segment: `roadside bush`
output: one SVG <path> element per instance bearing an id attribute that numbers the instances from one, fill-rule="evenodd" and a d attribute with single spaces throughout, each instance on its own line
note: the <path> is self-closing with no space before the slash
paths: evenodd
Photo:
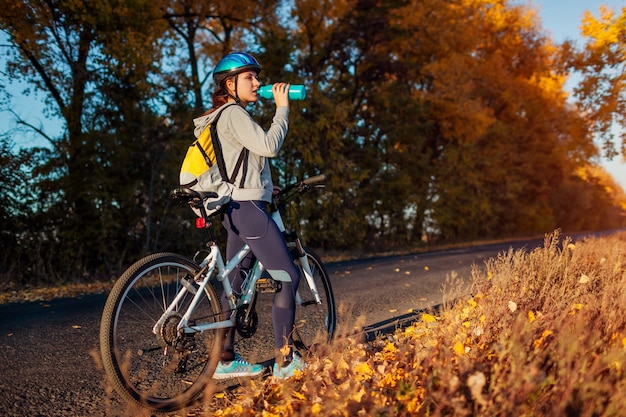
<path id="1" fill-rule="evenodd" d="M 447 299 L 455 298 L 456 302 L 435 313 L 422 315 L 421 320 L 371 343 L 347 337 L 321 349 L 308 359 L 309 367 L 301 374 L 289 381 L 249 381 L 233 393 L 217 395 L 209 408 L 217 416 L 361 416 L 468 416 L 491 415 L 542 416 L 619 416 L 626 410 L 626 376 L 626 234 L 574 243 L 556 232 L 546 237 L 544 246 L 531 251 L 510 251 L 486 262 L 485 267 L 475 267 L 472 273 L 472 295 L 446 294 Z"/>

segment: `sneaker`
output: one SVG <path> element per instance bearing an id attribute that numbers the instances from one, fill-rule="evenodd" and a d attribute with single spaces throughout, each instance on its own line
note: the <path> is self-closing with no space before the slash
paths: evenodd
<path id="1" fill-rule="evenodd" d="M 235 354 L 235 360 L 228 362 L 219 361 L 217 366 L 213 375 L 213 378 L 218 380 L 241 377 L 248 377 L 260 375 L 264 370 L 264 366 L 256 364 L 251 364 L 244 360 L 239 354 Z"/>
<path id="2" fill-rule="evenodd" d="M 294 354 L 292 360 L 287 365 L 282 367 L 275 363 L 273 369 L 273 374 L 275 378 L 280 379 L 284 379 L 289 378 L 294 376 L 296 371 L 302 372 L 308 366 L 299 356 Z"/>

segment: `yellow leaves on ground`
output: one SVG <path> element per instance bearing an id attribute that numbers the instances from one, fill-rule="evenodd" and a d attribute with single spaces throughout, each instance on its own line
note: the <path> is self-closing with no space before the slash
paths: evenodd
<path id="1" fill-rule="evenodd" d="M 284 345 L 280 348 L 280 353 L 285 357 L 290 354 L 291 350 L 291 349 L 288 343 L 285 341 Z"/>
<path id="2" fill-rule="evenodd" d="M 460 356 L 460 355 L 464 355 L 466 352 L 466 348 L 463 343 L 459 342 L 455 342 L 453 349 L 454 353 Z"/>
<path id="3" fill-rule="evenodd" d="M 292 394 L 294 398 L 301 400 L 305 400 L 308 398 L 305 395 L 297 391 L 294 391 Z"/>
<path id="4" fill-rule="evenodd" d="M 314 403 L 311 407 L 311 414 L 316 415 L 320 414 L 322 410 L 322 406 L 318 403 Z"/>
<path id="5" fill-rule="evenodd" d="M 626 311 L 621 301 L 624 291 L 623 270 L 615 271 L 613 265 L 625 262 L 626 245 L 611 244 L 611 254 L 584 256 L 587 243 L 577 243 L 575 256 L 563 256 L 562 249 L 571 252 L 566 246 L 549 246 L 526 257 L 511 255 L 489 265 L 488 273 L 474 277 L 475 295 L 440 310 L 423 314 L 408 326 L 367 343 L 349 338 L 339 339 L 330 346 L 319 349 L 308 361 L 309 365 L 302 375 L 292 380 L 279 382 L 269 379 L 252 391 L 243 391 L 242 399 L 219 411 L 218 416 L 280 415 L 359 416 L 387 415 L 400 416 L 433 415 L 527 415 L 542 417 L 561 415 L 562 410 L 574 403 L 581 407 L 580 414 L 599 415 L 611 414 L 610 410 L 626 409 L 626 400 L 620 390 L 626 382 L 626 334 L 615 324 L 626 322 Z M 589 271 L 591 261 L 605 266 L 604 272 L 599 269 L 587 273 L 594 285 L 580 285 L 581 271 Z M 605 398 L 607 402 L 581 401 L 574 392 L 592 392 Z M 540 288 L 547 301 L 539 300 L 536 288 Z"/>
<path id="6" fill-rule="evenodd" d="M 436 317 L 432 315 L 427 313 L 423 313 L 421 317 L 422 322 L 427 323 L 436 323 L 437 319 Z"/>
<path id="7" fill-rule="evenodd" d="M 354 370 L 357 380 L 358 380 L 362 381 L 371 379 L 374 374 L 374 371 L 368 362 L 361 362 L 355 366 Z"/>
<path id="8" fill-rule="evenodd" d="M 572 304 L 569 314 L 572 315 L 576 314 L 576 312 L 581 310 L 584 306 L 584 304 L 580 303 L 576 303 Z"/>
<path id="9" fill-rule="evenodd" d="M 41 288 L 29 288 L 9 290 L 0 294 L 0 304 L 41 301 L 48 301 L 54 299 L 68 297 L 76 297 L 88 294 L 109 292 L 113 285 L 113 282 L 93 282 L 87 283 L 69 284 L 55 287 Z"/>
<path id="10" fill-rule="evenodd" d="M 544 330 L 539 338 L 532 342 L 535 349 L 537 349 L 541 347 L 545 342 L 548 337 L 552 335 L 552 331 L 550 330 Z"/>
<path id="11" fill-rule="evenodd" d="M 398 350 L 394 342 L 388 342 L 383 349 L 383 355 L 384 359 L 389 360 L 395 360 L 396 358 L 395 354 Z"/>

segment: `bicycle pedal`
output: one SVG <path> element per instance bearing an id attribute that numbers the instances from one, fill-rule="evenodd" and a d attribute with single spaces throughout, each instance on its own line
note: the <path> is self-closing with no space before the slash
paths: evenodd
<path id="1" fill-rule="evenodd" d="M 280 291 L 282 287 L 281 283 L 276 281 L 271 278 L 259 278 L 255 285 L 256 291 L 260 293 L 275 293 Z"/>

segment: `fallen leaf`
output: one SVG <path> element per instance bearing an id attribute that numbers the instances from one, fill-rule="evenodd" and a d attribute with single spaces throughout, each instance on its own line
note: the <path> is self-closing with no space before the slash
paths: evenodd
<path id="1" fill-rule="evenodd" d="M 487 400 L 483 397 L 482 392 L 483 388 L 486 383 L 486 376 L 481 372 L 476 372 L 468 377 L 467 381 L 467 385 L 474 400 L 479 404 L 483 406 L 487 404 Z"/>
<path id="2" fill-rule="evenodd" d="M 424 313 L 421 318 L 422 322 L 427 323 L 435 323 L 437 320 L 438 319 L 434 316 L 426 313 Z"/>
<path id="3" fill-rule="evenodd" d="M 517 309 L 517 304 L 513 301 L 509 301 L 508 303 L 508 307 L 511 312 L 515 312 Z"/>
<path id="4" fill-rule="evenodd" d="M 460 342 L 456 342 L 453 347 L 453 351 L 458 355 L 462 355 L 466 353 L 466 350 L 464 344 Z"/>
<path id="5" fill-rule="evenodd" d="M 303 394 L 297 391 L 295 391 L 294 390 L 293 395 L 296 399 L 298 399 L 302 401 L 306 400 L 307 397 Z"/>

